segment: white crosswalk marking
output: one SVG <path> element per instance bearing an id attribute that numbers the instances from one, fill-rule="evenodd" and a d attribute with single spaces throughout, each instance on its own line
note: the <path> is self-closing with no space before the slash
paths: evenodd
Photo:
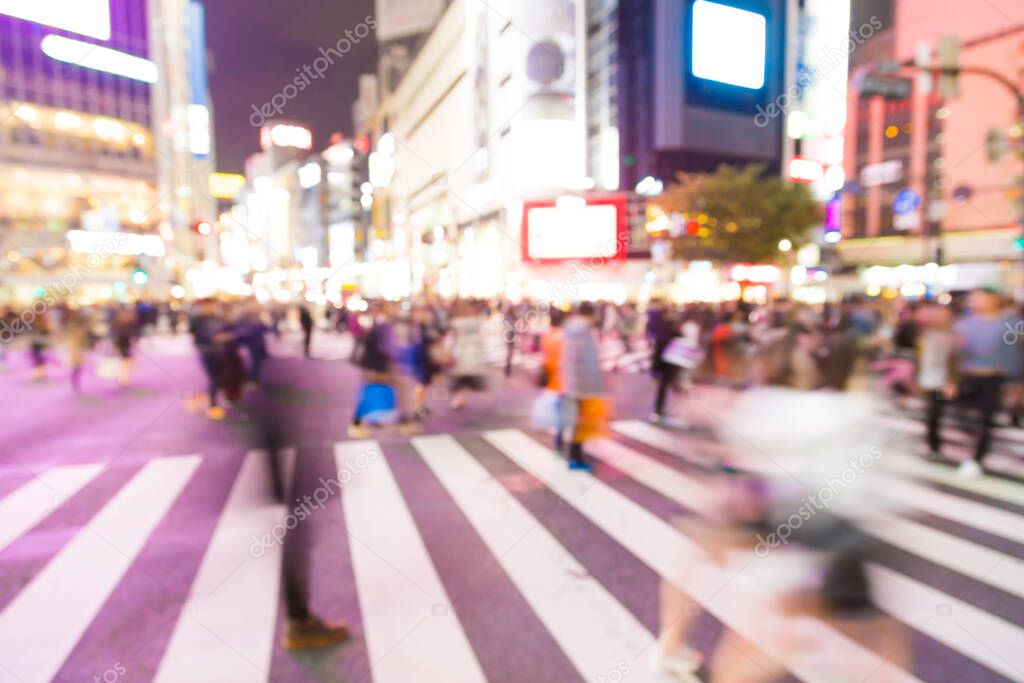
<path id="1" fill-rule="evenodd" d="M 96 477 L 103 469 L 101 463 L 58 467 L 45 471 L 23 485 L 0 501 L 0 552 L 11 543 L 56 509 L 64 505 L 68 500 Z"/>
<path id="2" fill-rule="evenodd" d="M 656 448 L 685 461 L 701 464 L 707 464 L 710 459 L 704 454 L 708 454 L 719 460 L 727 460 L 733 453 L 727 446 L 706 440 L 694 439 L 688 439 L 686 447 L 681 443 L 682 439 L 652 425 L 638 420 L 627 420 L 612 422 L 613 430 L 637 441 Z M 694 446 L 698 446 L 701 453 L 696 453 L 691 450 Z"/>
<path id="3" fill-rule="evenodd" d="M 889 477 L 878 477 L 874 483 L 876 491 L 901 504 L 1020 543 L 1024 543 L 1024 516 L 1019 515 L 940 491 L 930 489 L 906 480 Z M 892 469 L 901 467 L 897 464 Z"/>
<path id="4" fill-rule="evenodd" d="M 200 460 L 198 455 L 158 459 L 148 462 L 32 580 L 0 614 L 0 643 L 4 653 L 0 668 L 0 681 L 23 682 L 48 681 L 54 676 L 142 549 L 150 535 L 191 477 Z"/>
<path id="5" fill-rule="evenodd" d="M 268 681 L 278 607 L 281 558 L 280 534 L 272 533 L 284 523 L 284 506 L 273 500 L 269 460 L 265 453 L 254 451 L 247 454 L 234 483 L 154 680 L 160 683 L 176 683 L 180 681 L 258 683 Z"/>
<path id="6" fill-rule="evenodd" d="M 835 682 L 834 662 L 811 658 L 786 659 L 776 641 L 782 617 L 768 605 L 762 589 L 746 580 L 737 570 L 742 567 L 724 568 L 711 562 L 699 547 L 659 518 L 590 475 L 570 472 L 549 450 L 515 429 L 485 432 L 485 437 L 508 457 L 541 479 L 554 491 L 677 589 L 689 595 L 706 610 L 746 639 L 762 648 L 765 654 L 806 682 Z M 828 652 L 842 652 L 848 667 L 864 680 L 915 681 L 915 677 L 901 670 L 817 620 L 805 618 L 804 623 L 813 623 L 813 632 L 820 643 L 817 647 Z M 757 652 L 747 652 L 753 659 L 764 659 Z"/>
<path id="7" fill-rule="evenodd" d="M 988 477 L 977 479 L 965 479 L 957 476 L 956 471 L 946 466 L 927 462 L 914 457 L 886 459 L 886 468 L 903 475 L 909 475 L 986 497 L 1020 506 L 1024 505 L 1024 484 Z"/>
<path id="8" fill-rule="evenodd" d="M 643 503 L 653 495 L 713 519 L 720 499 L 705 472 L 670 460 L 705 466 L 718 459 L 779 470 L 772 464 L 693 434 L 680 434 L 636 419 L 613 422 L 614 437 L 588 442 L 587 452 L 617 470 L 611 478 L 602 466 L 596 475 L 568 471 L 563 459 L 519 429 L 488 431 L 481 435 L 527 473 L 506 484 L 482 465 L 470 442 L 450 435 L 418 436 L 411 444 L 441 486 L 429 488 L 458 508 L 537 618 L 529 627 L 546 631 L 585 681 L 614 680 L 624 663 L 631 671 L 623 680 L 662 682 L 648 667 L 656 636 L 625 607 L 616 587 L 601 585 L 562 540 L 558 525 L 546 526 L 519 499 L 520 481 L 547 488 L 571 504 L 586 522 L 573 522 L 600 532 L 741 638 L 728 641 L 772 677 L 786 671 L 804 682 L 911 683 L 915 673 L 883 659 L 829 621 L 781 614 L 773 598 L 794 577 L 807 577 L 807 565 L 786 564 L 796 552 L 777 552 L 762 560 L 744 546 L 712 558 L 701 548 L 696 524 L 675 526 Z M 1024 631 L 1013 617 L 1024 600 L 1024 560 L 1005 552 L 1007 541 L 1024 546 L 1024 484 L 990 477 L 964 481 L 949 467 L 906 454 L 895 440 L 886 450 L 869 487 L 886 509 L 838 508 L 868 534 L 901 551 L 883 564 L 868 565 L 877 606 L 913 631 L 936 642 L 931 663 L 959 676 L 959 665 L 990 671 L 992 676 L 1024 682 Z M 425 520 L 414 516 L 380 446 L 371 440 L 335 444 L 335 461 L 345 483 L 340 498 L 356 582 L 343 588 L 358 597 L 371 679 L 377 683 L 414 680 L 483 683 L 485 673 L 419 530 Z M 245 456 L 159 663 L 148 661 L 158 683 L 233 681 L 263 683 L 286 676 L 272 667 L 279 614 L 282 548 L 276 538 L 286 525 L 286 506 L 274 499 L 266 454 L 252 451 Z M 96 649 L 83 635 L 110 609 L 104 607 L 194 476 L 200 456 L 154 458 L 116 492 L 0 611 L 0 681 L 47 681 Z M 103 475 L 102 463 L 52 467 L 0 498 L 0 550 L 14 563 L 15 548 L 45 548 L 51 537 L 36 525 Z M 291 480 L 295 451 L 282 453 L 286 487 Z M 929 571 L 912 556 L 949 571 Z M 985 533 L 961 538 L 962 526 Z M 1000 600 L 997 616 L 982 608 Z M 620 473 L 630 481 L 620 493 Z M 117 651 L 110 662 L 131 656 Z"/>
<path id="9" fill-rule="evenodd" d="M 870 565 L 869 570 L 875 597 L 880 607 L 910 626 L 923 632 L 954 650 L 1015 681 L 1024 681 L 1024 630 L 958 599 L 922 584 L 880 565 Z"/>
<path id="10" fill-rule="evenodd" d="M 576 560 L 502 485 L 449 435 L 416 438 L 412 442 L 435 475 L 457 503 L 498 562 L 585 680 L 594 681 L 609 677 L 609 672 L 628 670 L 630 681 L 657 681 L 665 679 L 649 672 L 643 660 L 639 666 L 634 662 L 653 647 L 656 638 L 581 566 Z"/>
<path id="11" fill-rule="evenodd" d="M 871 535 L 940 565 L 1018 596 L 1024 597 L 1024 562 L 954 536 L 888 513 L 874 513 L 861 520 L 864 530 Z M 587 446 L 593 455 L 617 468 L 632 478 L 666 497 L 702 515 L 707 515 L 714 507 L 707 484 L 664 465 L 623 445 L 609 441 L 596 441 Z"/>
<path id="12" fill-rule="evenodd" d="M 335 445 L 335 457 L 339 472 L 351 472 L 352 476 L 341 497 L 350 538 L 353 567 L 373 679 L 377 683 L 405 683 L 413 680 L 483 683 L 486 679 L 436 571 L 410 512 L 379 446 L 375 441 L 351 441 Z"/>
<path id="13" fill-rule="evenodd" d="M 874 515 L 864 520 L 866 529 L 871 535 L 937 564 L 948 568 L 1024 599 L 1024 562 L 977 544 L 912 521 L 889 514 Z"/>

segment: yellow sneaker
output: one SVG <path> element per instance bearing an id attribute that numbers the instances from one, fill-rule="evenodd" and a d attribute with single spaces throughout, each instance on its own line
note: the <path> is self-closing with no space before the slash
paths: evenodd
<path id="1" fill-rule="evenodd" d="M 284 648 L 291 651 L 319 647 L 329 646 L 343 642 L 350 637 L 348 626 L 343 622 L 328 623 L 316 617 L 310 617 L 302 620 L 289 620 L 283 642 Z"/>
<path id="2" fill-rule="evenodd" d="M 347 431 L 349 437 L 355 439 L 363 439 L 371 437 L 371 431 L 364 425 L 360 425 L 350 424 Z"/>
<path id="3" fill-rule="evenodd" d="M 398 429 L 399 434 L 403 436 L 410 436 L 422 432 L 422 427 L 418 424 L 414 422 L 408 422 L 400 425 Z"/>
<path id="4" fill-rule="evenodd" d="M 226 413 L 225 409 L 219 406 L 213 406 L 207 409 L 207 417 L 212 420 L 220 421 L 226 418 Z"/>

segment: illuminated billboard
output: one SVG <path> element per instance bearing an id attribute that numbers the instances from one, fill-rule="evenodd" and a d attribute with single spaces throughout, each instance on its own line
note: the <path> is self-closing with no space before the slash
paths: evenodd
<path id="1" fill-rule="evenodd" d="M 287 147 L 308 150 L 312 148 L 313 144 L 312 132 L 307 128 L 297 125 L 278 123 L 262 127 L 260 131 L 260 139 L 261 147 L 265 150 L 273 146 L 280 147 Z"/>
<path id="2" fill-rule="evenodd" d="M 625 196 L 617 195 L 592 197 L 564 197 L 557 200 L 544 200 L 524 203 L 522 225 L 522 254 L 524 262 L 556 262 L 587 259 L 620 259 L 626 257 L 628 237 Z"/>
<path id="3" fill-rule="evenodd" d="M 159 74 L 158 67 L 152 61 L 120 51 L 55 34 L 44 36 L 40 44 L 41 51 L 52 59 L 79 67 L 102 72 L 151 84 L 157 81 Z"/>
<path id="4" fill-rule="evenodd" d="M 767 21 L 764 15 L 736 7 L 706 0 L 699 0 L 693 4 L 692 25 L 692 57 L 691 70 L 694 76 L 703 79 L 754 90 L 764 87 L 766 79 Z"/>
<path id="5" fill-rule="evenodd" d="M 109 0 L 0 0 L 0 15 L 5 15 L 105 41 L 111 39 L 111 21 Z"/>

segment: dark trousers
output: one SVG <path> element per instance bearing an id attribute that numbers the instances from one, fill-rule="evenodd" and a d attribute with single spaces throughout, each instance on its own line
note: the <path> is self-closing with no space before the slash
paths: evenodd
<path id="1" fill-rule="evenodd" d="M 927 394 L 927 416 L 926 420 L 927 428 L 927 442 L 929 449 L 932 453 L 938 453 L 941 449 L 941 437 L 940 432 L 941 426 L 942 414 L 944 407 L 944 401 L 941 391 L 937 390 L 930 390 Z"/>
<path id="2" fill-rule="evenodd" d="M 308 358 L 310 355 L 311 342 L 312 332 L 312 327 L 303 327 L 303 341 L 304 355 Z"/>
<path id="3" fill-rule="evenodd" d="M 267 355 L 265 351 L 258 349 L 250 349 L 250 360 L 249 379 L 255 383 L 260 383 L 262 375 L 262 368 Z"/>
<path id="4" fill-rule="evenodd" d="M 296 620 L 310 618 L 309 601 L 309 558 L 312 546 L 309 531 L 309 521 L 301 521 L 285 533 L 283 540 L 283 588 L 288 618 Z M 275 492 L 279 500 L 287 505 L 288 501 L 301 498 L 301 492 L 307 488 L 301 485 L 303 475 L 303 463 L 316 462 L 313 458 L 297 456 L 295 460 L 294 483 L 291 491 L 284 491 L 285 475 L 279 448 L 270 448 L 271 463 Z"/>
<path id="5" fill-rule="evenodd" d="M 208 380 L 208 389 L 210 406 L 217 406 L 217 395 L 222 381 L 224 369 L 224 364 L 219 352 L 215 353 L 204 353 L 200 355 L 201 363 Z"/>
<path id="6" fill-rule="evenodd" d="M 660 416 L 664 416 L 665 412 L 665 405 L 671 386 L 675 379 L 676 372 L 674 368 L 668 367 L 661 367 L 656 371 L 657 389 L 654 413 Z"/>
<path id="7" fill-rule="evenodd" d="M 506 359 L 504 371 L 505 376 L 509 377 L 511 374 L 513 362 L 513 358 L 515 349 L 515 341 L 506 342 Z"/>
<path id="8" fill-rule="evenodd" d="M 961 380 L 960 393 L 966 405 L 978 411 L 978 430 L 974 458 L 980 464 L 988 452 L 991 445 L 991 436 L 994 423 L 994 417 L 1000 406 L 1003 385 L 1006 378 L 1000 375 L 967 375 Z"/>

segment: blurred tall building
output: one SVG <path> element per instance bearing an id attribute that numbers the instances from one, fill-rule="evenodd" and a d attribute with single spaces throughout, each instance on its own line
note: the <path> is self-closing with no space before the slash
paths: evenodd
<path id="1" fill-rule="evenodd" d="M 724 1 L 694 0 L 668 2 L 661 0 L 618 0 L 618 69 L 616 78 L 622 186 L 631 190 L 647 177 L 666 183 L 673 182 L 679 172 L 697 173 L 713 171 L 720 163 L 740 164 L 763 162 L 773 173 L 782 171 L 784 115 L 758 116 L 779 103 L 787 81 L 787 43 L 792 37 L 793 4 L 784 0 Z"/>
<path id="2" fill-rule="evenodd" d="M 1019 252 L 1014 241 L 1021 233 L 1021 119 L 1011 92 L 991 77 L 964 72 L 954 93 L 929 74 L 909 67 L 913 64 L 937 64 L 943 45 L 960 44 L 958 63 L 966 69 L 983 66 L 1023 88 L 1024 58 L 1024 4 L 1018 2 L 964 3 L 953 0 L 867 0 L 853 3 L 852 27 L 877 24 L 878 29 L 852 54 L 845 149 L 846 191 L 843 196 L 843 241 L 840 246 L 844 262 L 859 269 L 861 290 L 874 294 L 887 288 L 918 296 L 934 285 L 953 289 L 980 286 L 1020 288 Z"/>
<path id="3" fill-rule="evenodd" d="M 451 0 L 375 0 L 375 19 L 377 23 L 376 37 L 379 53 L 377 78 L 382 93 L 386 95 L 392 92 L 405 75 L 416 56 L 427 40 Z"/>
<path id="4" fill-rule="evenodd" d="M 34 3 L 0 2 L 0 255 L 0 300 L 25 302 L 45 293 L 89 301 L 143 296 L 146 278 L 131 278 L 136 268 L 148 275 L 153 289 L 174 281 L 179 264 L 172 260 L 177 232 L 183 230 L 204 200 L 206 175 L 213 148 L 205 90 L 206 63 L 201 5 L 185 0 L 68 0 Z"/>

